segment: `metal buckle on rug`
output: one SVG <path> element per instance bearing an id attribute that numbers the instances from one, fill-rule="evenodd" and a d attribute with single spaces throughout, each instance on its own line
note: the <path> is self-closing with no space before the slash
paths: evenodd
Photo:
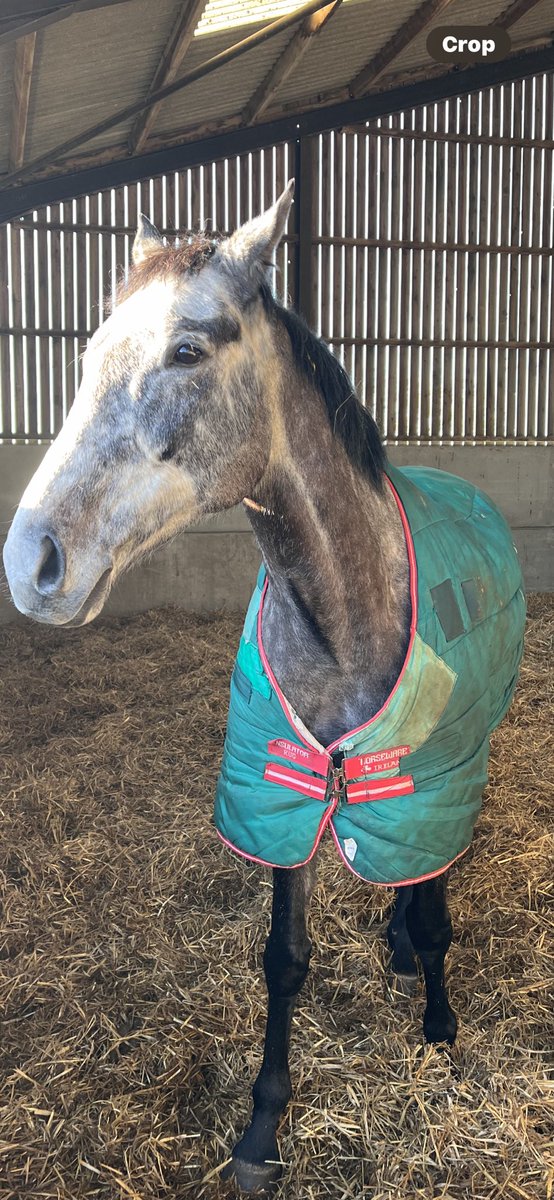
<path id="1" fill-rule="evenodd" d="M 332 769 L 332 781 L 331 798 L 338 801 L 343 796 L 345 789 L 345 779 L 344 766 L 342 763 L 341 765 Z"/>

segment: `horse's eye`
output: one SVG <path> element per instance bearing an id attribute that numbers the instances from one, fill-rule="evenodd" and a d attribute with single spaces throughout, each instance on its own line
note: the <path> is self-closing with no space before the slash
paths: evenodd
<path id="1" fill-rule="evenodd" d="M 203 356 L 203 352 L 199 347 L 189 343 L 183 343 L 175 352 L 173 361 L 178 364 L 188 366 L 192 366 L 197 364 Z"/>

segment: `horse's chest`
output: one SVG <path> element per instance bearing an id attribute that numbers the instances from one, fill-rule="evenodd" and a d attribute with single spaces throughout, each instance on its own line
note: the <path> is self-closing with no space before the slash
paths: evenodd
<path id="1" fill-rule="evenodd" d="M 279 604 L 268 600 L 264 614 L 264 640 L 268 656 L 283 692 L 302 721 L 322 744 L 328 744 L 369 719 L 382 707 L 399 673 L 406 650 L 408 638 L 408 620 L 404 637 L 385 658 L 373 650 L 371 630 L 363 631 L 355 640 L 356 666 L 343 668 L 329 648 L 303 615 L 291 607 L 281 608 Z"/>

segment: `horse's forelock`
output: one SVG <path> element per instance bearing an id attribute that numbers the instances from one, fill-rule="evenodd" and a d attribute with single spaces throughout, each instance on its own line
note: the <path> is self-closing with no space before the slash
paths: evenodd
<path id="1" fill-rule="evenodd" d="M 196 275 L 210 261 L 222 239 L 222 235 L 216 233 L 209 235 L 198 232 L 183 237 L 179 243 L 150 252 L 141 263 L 132 266 L 128 278 L 119 286 L 117 298 L 118 303 L 156 280 L 187 275 Z"/>

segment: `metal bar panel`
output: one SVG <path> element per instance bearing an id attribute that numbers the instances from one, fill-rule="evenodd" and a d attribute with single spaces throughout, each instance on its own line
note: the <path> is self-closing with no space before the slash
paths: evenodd
<path id="1" fill-rule="evenodd" d="M 541 352 L 538 372 L 537 419 L 538 436 L 548 437 L 554 434 L 554 351 Z M 540 227 L 540 240 L 554 241 L 554 150 L 541 151 L 542 165 Z M 540 281 L 539 328 L 539 338 L 545 340 L 554 333 L 551 327 L 554 320 L 554 263 L 552 259 L 541 261 Z M 542 100 L 544 115 L 554 112 L 554 75 L 545 75 L 542 81 Z"/>
<path id="2" fill-rule="evenodd" d="M 14 426 L 24 437 L 27 433 L 25 407 L 24 403 L 25 391 L 24 360 L 25 337 L 12 337 L 11 342 L 12 399 L 12 409 L 14 420 Z M 10 254 L 9 260 L 10 324 L 14 326 L 23 325 L 22 273 L 21 268 L 21 240 L 23 233 L 17 227 L 12 225 L 9 232 Z"/>
<path id="3" fill-rule="evenodd" d="M 10 367 L 10 333 L 6 332 L 0 336 L 0 437 L 5 438 L 14 425 L 11 407 L 12 373 Z M 10 226 L 6 226 L 0 230 L 0 324 L 9 329 L 9 289 L 10 285 L 8 243 L 11 236 Z"/>
<path id="4" fill-rule="evenodd" d="M 33 247 L 34 255 L 32 283 L 35 297 L 35 319 L 39 329 L 48 329 L 48 256 L 47 233 L 36 231 L 33 235 Z M 52 434 L 50 415 L 50 342 L 43 338 L 35 338 L 35 352 L 37 367 L 37 392 L 36 397 L 38 430 L 40 437 L 49 438 Z"/>
<path id="5" fill-rule="evenodd" d="M 512 158 L 511 181 L 512 202 L 511 207 L 511 241 L 515 240 L 522 245 L 521 217 L 523 177 L 523 149 L 515 147 Z M 518 341 L 520 336 L 521 278 L 521 256 L 511 258 L 509 277 L 508 332 L 508 341 Z M 515 436 L 517 432 L 518 375 L 520 368 L 520 355 L 510 351 L 508 358 L 507 389 L 507 428 L 510 436 Z M 521 83 L 511 84 L 511 126 L 517 133 L 521 127 L 522 91 Z"/>
<path id="6" fill-rule="evenodd" d="M 56 434 L 62 423 L 63 415 L 64 374 L 62 342 L 53 331 L 62 327 L 62 235 L 61 230 L 55 230 L 47 235 L 49 242 L 48 267 L 48 318 L 50 334 L 50 427 L 52 435 Z M 50 213 L 54 212 L 59 219 L 61 206 L 57 205 Z"/>
<path id="7" fill-rule="evenodd" d="M 401 235 L 402 205 L 403 193 L 401 184 L 400 157 L 401 143 L 392 137 L 388 138 L 389 155 L 390 205 L 389 225 L 391 238 L 399 240 Z M 399 384 L 400 360 L 401 349 L 397 346 L 391 349 L 389 356 L 389 402 L 390 410 L 389 425 L 390 435 L 398 439 L 400 428 L 400 407 Z M 399 336 L 400 279 L 401 265 L 401 251 L 397 248 L 389 250 L 390 260 L 389 284 L 390 288 L 390 333 L 394 338 Z M 394 115 L 389 118 L 388 124 L 391 131 L 398 123 L 399 117 Z"/>
<path id="8" fill-rule="evenodd" d="M 356 156 L 354 167 L 354 175 L 353 186 L 355 202 L 354 217 L 354 232 L 357 239 L 363 240 L 368 213 L 366 177 L 366 158 L 369 139 L 362 134 L 356 134 L 355 138 Z M 357 245 L 352 247 L 354 258 L 355 278 L 351 325 L 354 334 L 367 336 L 367 260 L 368 252 L 365 247 Z M 367 348 L 365 344 L 355 349 L 354 360 L 353 381 L 358 395 L 363 404 L 367 404 Z"/>

